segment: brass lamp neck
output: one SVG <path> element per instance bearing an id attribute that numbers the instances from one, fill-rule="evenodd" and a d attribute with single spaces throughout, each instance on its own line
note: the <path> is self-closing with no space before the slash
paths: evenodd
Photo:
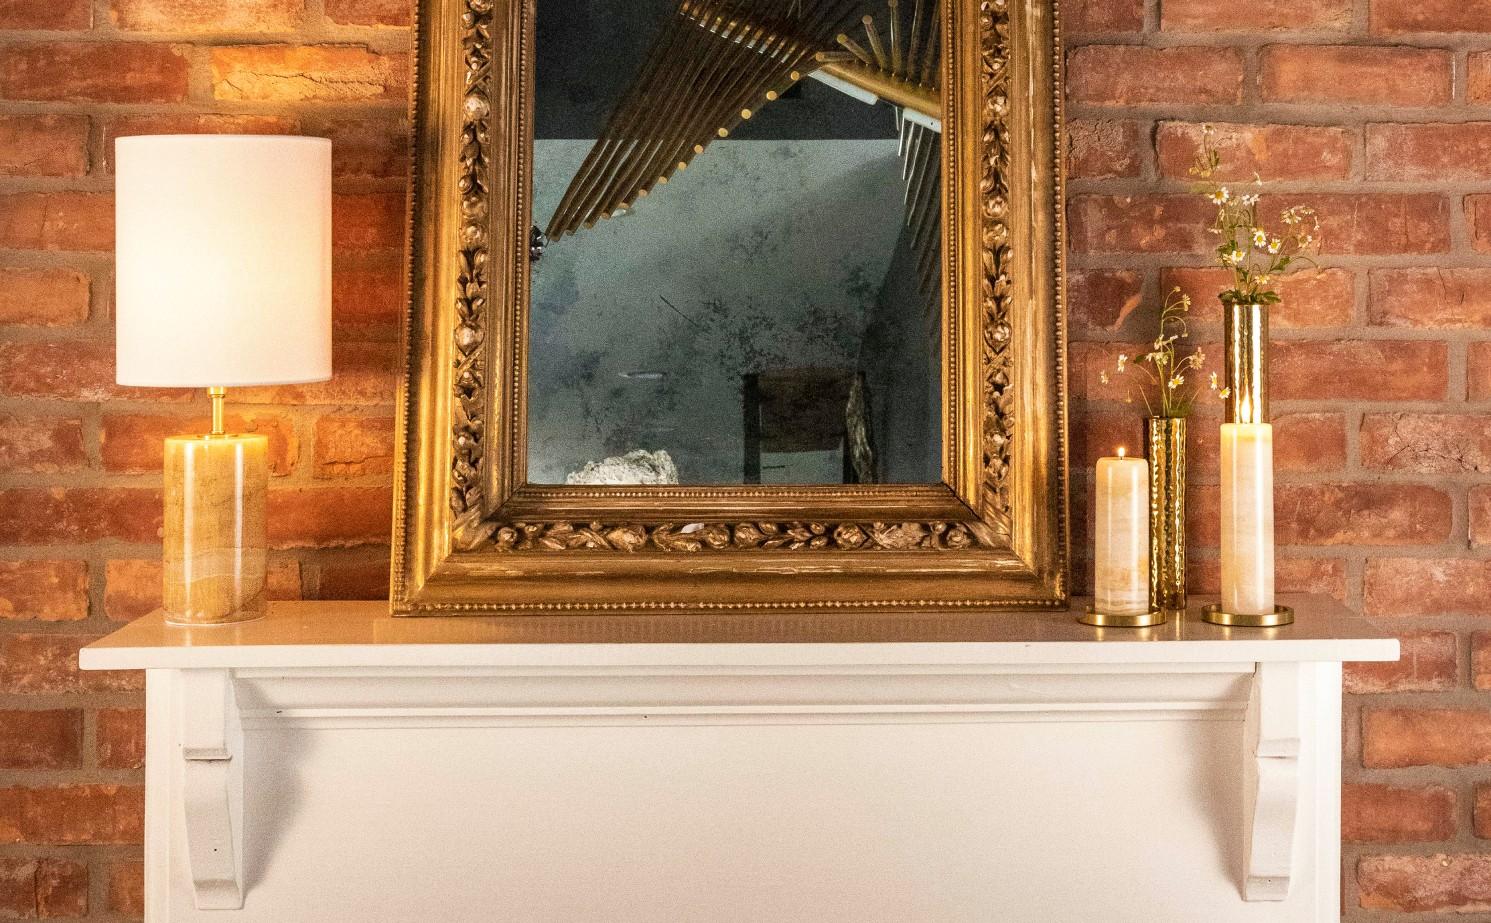
<path id="1" fill-rule="evenodd" d="M 208 392 L 211 402 L 211 435 L 216 436 L 225 435 L 224 418 L 225 388 L 221 387 L 209 387 Z"/>

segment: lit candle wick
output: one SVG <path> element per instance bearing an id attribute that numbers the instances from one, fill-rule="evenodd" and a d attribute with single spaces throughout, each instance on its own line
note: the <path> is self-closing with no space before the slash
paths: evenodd
<path id="1" fill-rule="evenodd" d="M 1124 458 L 1126 455 L 1126 449 L 1123 447 L 1117 447 L 1117 456 L 1120 458 Z"/>

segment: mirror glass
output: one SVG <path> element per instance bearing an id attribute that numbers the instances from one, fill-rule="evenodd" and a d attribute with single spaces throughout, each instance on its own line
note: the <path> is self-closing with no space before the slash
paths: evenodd
<path id="1" fill-rule="evenodd" d="M 940 480 L 942 357 L 941 104 L 937 81 L 942 39 L 933 0 L 542 0 L 536 14 L 530 333 L 527 375 L 529 482 L 541 484 L 756 484 L 933 483 Z"/>

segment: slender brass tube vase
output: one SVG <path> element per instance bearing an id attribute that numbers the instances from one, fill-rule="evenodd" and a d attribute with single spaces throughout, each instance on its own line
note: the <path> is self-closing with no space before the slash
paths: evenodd
<path id="1" fill-rule="evenodd" d="M 1187 600 L 1185 517 L 1186 418 L 1181 417 L 1147 417 L 1146 422 L 1147 452 L 1150 464 L 1150 569 L 1151 607 L 1160 610 L 1185 610 Z"/>
<path id="2" fill-rule="evenodd" d="M 1224 328 L 1225 382 L 1230 391 L 1225 401 L 1225 423 L 1268 423 L 1268 361 L 1267 354 L 1269 338 L 1268 306 L 1261 304 L 1243 304 L 1223 303 Z"/>

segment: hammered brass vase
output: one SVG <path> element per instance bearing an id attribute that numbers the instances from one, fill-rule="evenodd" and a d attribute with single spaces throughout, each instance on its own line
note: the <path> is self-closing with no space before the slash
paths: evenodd
<path id="1" fill-rule="evenodd" d="M 1224 403 L 1225 423 L 1268 423 L 1267 358 L 1269 338 L 1268 305 L 1223 303 L 1224 333 L 1224 360 L 1225 382 L 1229 391 Z"/>
<path id="2" fill-rule="evenodd" d="M 1182 417 L 1147 417 L 1146 422 L 1147 455 L 1150 465 L 1150 595 L 1152 608 L 1163 610 L 1185 610 L 1187 601 L 1185 518 L 1186 419 Z"/>

